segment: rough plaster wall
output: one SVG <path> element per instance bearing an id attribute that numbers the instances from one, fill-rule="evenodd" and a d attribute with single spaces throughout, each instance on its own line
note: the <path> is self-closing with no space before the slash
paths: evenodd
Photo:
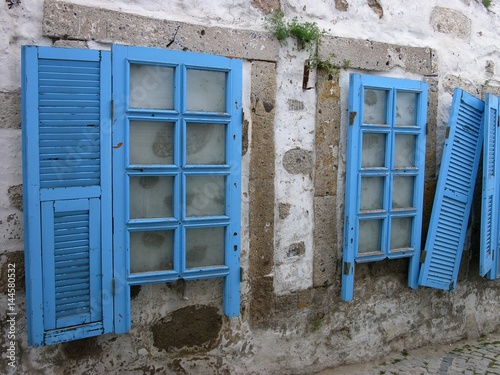
<path id="1" fill-rule="evenodd" d="M 277 91 L 275 127 L 276 167 L 276 185 L 275 192 L 278 211 L 276 216 L 274 263 L 274 287 L 277 295 L 294 290 L 306 289 L 312 285 L 313 231 L 314 227 L 313 218 L 313 197 L 314 193 L 313 184 L 314 124 L 316 101 L 315 90 L 302 90 L 304 62 L 309 56 L 309 51 L 298 49 L 294 40 L 290 38 L 280 50 L 280 63 L 277 69 Z M 311 74 L 309 85 L 314 88 L 315 77 Z M 288 209 L 280 214 L 279 206 L 287 205 Z"/>
<path id="2" fill-rule="evenodd" d="M 457 290 L 451 293 L 429 289 L 409 290 L 406 285 L 407 263 L 403 260 L 361 265 L 356 267 L 355 302 L 347 304 L 339 300 L 339 258 L 342 249 L 343 179 L 345 141 L 346 71 L 338 82 L 321 73 L 309 83 L 317 86 L 318 107 L 314 90 L 302 91 L 301 80 L 304 52 L 296 50 L 292 41 L 280 48 L 263 34 L 265 15 L 280 6 L 288 16 L 315 22 L 329 32 L 321 48 L 328 57 L 333 50 L 341 63 L 344 58 L 355 61 L 371 49 L 375 51 L 366 62 L 360 60 L 352 67 L 364 73 L 394 75 L 420 79 L 427 75 L 431 87 L 426 181 L 427 209 L 429 213 L 435 181 L 434 161 L 439 163 L 453 87 L 461 87 L 481 97 L 486 92 L 498 92 L 499 79 L 497 46 L 500 5 L 493 4 L 489 13 L 478 1 L 450 1 L 444 5 L 439 1 L 409 2 L 349 0 L 304 2 L 299 0 L 238 2 L 222 0 L 208 2 L 174 1 L 166 8 L 163 1 L 119 0 L 99 4 L 107 9 L 74 16 L 71 8 L 56 15 L 61 32 L 51 37 L 74 39 L 55 42 L 59 45 L 104 48 L 114 41 L 159 46 L 173 42 L 170 47 L 246 57 L 244 75 L 244 124 L 242 248 L 242 317 L 228 320 L 220 312 L 222 285 L 211 280 L 190 283 L 147 286 L 135 289 L 132 305 L 133 329 L 128 335 L 110 335 L 39 349 L 27 348 L 22 274 L 18 273 L 18 333 L 23 373 L 44 374 L 92 371 L 115 373 L 275 373 L 307 371 L 378 357 L 391 350 L 409 349 L 434 341 L 448 341 L 498 330 L 499 282 L 487 282 L 477 277 L 477 249 L 465 253 Z M 22 267 L 22 214 L 19 199 L 21 180 L 19 86 L 21 44 L 51 45 L 51 40 L 42 36 L 42 27 L 56 31 L 42 21 L 43 0 L 25 1 L 9 10 L 5 4 L 0 5 L 0 28 L 5 36 L 0 42 L 0 61 L 4 68 L 0 74 L 0 147 L 4 161 L 0 170 L 0 278 L 5 278 L 5 264 L 15 262 Z M 158 338 L 183 325 L 183 334 L 196 334 L 197 325 L 189 326 L 180 317 L 180 313 L 188 314 L 194 322 L 206 317 L 215 328 L 203 328 L 205 336 L 196 337 L 181 350 Z M 141 38 L 134 26 L 148 24 L 147 38 Z M 426 51 L 433 67 L 419 72 Z M 320 108 L 329 124 L 318 122 Z M 72 0 L 73 4 L 89 5 L 87 0 Z M 6 306 L 6 296 L 0 293 L 0 305 Z M 155 34 L 164 27 L 172 32 Z M 2 319 L 0 328 L 4 333 L 5 323 Z M 7 373 L 2 361 L 0 372 Z M 46 4 L 57 7 L 57 1 Z"/>

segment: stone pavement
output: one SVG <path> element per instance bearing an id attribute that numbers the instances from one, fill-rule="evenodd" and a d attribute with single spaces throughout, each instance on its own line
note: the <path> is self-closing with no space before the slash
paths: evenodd
<path id="1" fill-rule="evenodd" d="M 484 375 L 489 374 L 500 375 L 500 333 L 491 334 L 474 341 L 463 340 L 452 344 L 431 346 L 392 354 L 380 360 L 370 363 L 360 364 L 324 370 L 315 375 L 397 375 L 401 374 L 416 375 L 424 374 L 451 375 L 463 374 L 468 375 Z"/>

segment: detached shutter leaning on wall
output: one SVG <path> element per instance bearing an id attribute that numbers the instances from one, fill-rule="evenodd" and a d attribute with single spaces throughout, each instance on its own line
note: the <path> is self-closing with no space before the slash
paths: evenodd
<path id="1" fill-rule="evenodd" d="M 500 161 L 498 157 L 499 137 L 499 98 L 487 93 L 485 101 L 484 122 L 483 120 L 484 132 L 483 165 L 482 217 L 481 222 L 480 276 L 486 276 L 490 279 L 496 279 L 498 274 L 497 270 L 499 246 L 499 224 L 500 186 Z"/>
<path id="2" fill-rule="evenodd" d="M 445 143 L 441 165 L 424 253 L 424 260 L 420 271 L 419 284 L 445 290 L 453 290 L 456 284 L 470 211 L 483 139 L 482 128 L 482 117 L 484 109 L 484 102 L 459 89 L 455 89 L 448 126 L 449 135 Z"/>
<path id="3" fill-rule="evenodd" d="M 101 51 L 24 46 L 22 52 L 23 150 L 23 169 L 25 236 L 25 257 L 27 288 L 28 341 L 33 347 L 88 337 L 113 331 L 112 267 L 111 248 L 111 156 L 110 101 L 111 90 L 110 53 Z"/>

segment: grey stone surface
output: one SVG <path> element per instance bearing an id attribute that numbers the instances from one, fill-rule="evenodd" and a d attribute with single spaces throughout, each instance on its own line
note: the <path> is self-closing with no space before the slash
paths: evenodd
<path id="1" fill-rule="evenodd" d="M 450 375 L 467 374 L 484 375 L 489 374 L 493 375 L 500 374 L 500 333 L 494 333 L 476 340 L 468 341 L 461 341 L 454 343 L 430 346 L 408 351 L 403 349 L 393 353 L 382 359 L 372 362 L 323 370 L 315 375 L 368 375 L 391 374 L 429 374 Z"/>
<path id="2" fill-rule="evenodd" d="M 315 222 L 314 231 L 314 245 L 315 249 L 313 259 L 313 286 L 318 287 L 332 285 L 337 281 L 336 272 L 337 258 L 336 254 L 337 240 L 337 229 L 330 224 L 336 221 L 336 196 L 327 196 L 323 197 L 314 197 L 314 218 Z"/>
<path id="3" fill-rule="evenodd" d="M 251 5 L 256 8 L 261 10 L 262 12 L 266 14 L 270 14 L 274 12 L 278 12 L 282 9 L 281 8 L 279 0 L 252 0 Z"/>
<path id="4" fill-rule="evenodd" d="M 413 47 L 363 40 L 338 37 L 324 37 L 319 48 L 319 56 L 321 60 L 326 60 L 330 59 L 333 63 L 344 67 L 345 62 L 349 62 L 349 67 L 356 69 L 372 70 L 379 71 L 388 71 L 398 67 L 403 69 L 408 72 L 424 75 L 437 75 L 437 65 L 433 63 L 435 56 L 434 52 L 431 48 Z"/>
<path id="5" fill-rule="evenodd" d="M 149 18 L 138 15 L 105 9 L 95 8 L 63 2 L 46 1 L 44 8 L 43 35 L 54 39 L 89 40 L 107 43 L 119 43 L 129 45 L 137 45 L 207 53 L 231 57 L 272 61 L 277 61 L 279 52 L 279 42 L 268 33 L 217 27 L 207 27 L 165 20 Z"/>
<path id="6" fill-rule="evenodd" d="M 293 174 L 308 174 L 312 173 L 313 163 L 312 152 L 298 148 L 296 148 L 286 152 L 283 157 L 283 166 L 288 173 Z"/>
<path id="7" fill-rule="evenodd" d="M 377 14 L 379 18 L 382 18 L 384 13 L 383 12 L 383 8 L 381 3 L 377 0 L 367 0 L 367 2 L 371 9 Z"/>
<path id="8" fill-rule="evenodd" d="M 14 90 L 16 91 L 0 92 L 0 128 L 19 129 L 21 128 L 21 95 L 20 90 Z"/>
<path id="9" fill-rule="evenodd" d="M 439 32 L 453 35 L 461 39 L 466 39 L 470 38 L 471 30 L 471 20 L 463 14 L 455 10 L 441 7 L 435 7 L 431 13 L 430 22 L 431 25 L 434 30 Z"/>
<path id="10" fill-rule="evenodd" d="M 447 74 L 442 81 L 443 87 L 447 93 L 453 94 L 455 88 L 459 88 L 479 98 L 481 97 L 481 93 L 482 89 L 481 87 L 469 81 L 467 81 L 458 76 Z"/>
<path id="11" fill-rule="evenodd" d="M 252 85 L 251 98 L 252 136 L 250 142 L 251 153 L 249 182 L 250 214 L 251 219 L 249 229 L 250 236 L 249 277 L 252 283 L 252 287 L 250 295 L 250 322 L 255 326 L 265 325 L 270 317 L 274 295 L 273 278 L 270 274 L 274 264 L 274 229 L 275 179 L 275 166 L 274 157 L 275 153 L 274 134 L 274 123 L 275 111 L 269 109 L 264 103 L 274 104 L 276 93 L 276 67 L 274 63 L 253 61 L 252 66 Z"/>
<path id="12" fill-rule="evenodd" d="M 344 12 L 348 10 L 349 5 L 347 1 L 348 0 L 335 0 L 335 7 L 337 10 L 342 11 Z"/>

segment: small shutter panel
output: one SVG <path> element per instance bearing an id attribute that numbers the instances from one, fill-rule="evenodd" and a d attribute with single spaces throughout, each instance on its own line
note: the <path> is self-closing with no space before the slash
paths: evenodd
<path id="1" fill-rule="evenodd" d="M 111 182 L 109 114 L 110 93 L 110 52 L 40 47 L 23 47 L 23 148 L 25 199 L 25 245 L 27 284 L 28 336 L 30 345 L 38 346 L 103 334 L 113 331 L 111 287 L 112 270 L 111 247 Z"/>
<path id="2" fill-rule="evenodd" d="M 481 227 L 480 273 L 483 277 L 491 270 L 493 262 L 493 256 L 496 245 L 495 237 L 497 232 L 493 230 L 495 224 L 496 218 L 494 214 L 494 200 L 496 178 L 495 167 L 495 143 L 498 120 L 498 98 L 488 94 L 486 98 L 483 127 L 484 126 L 483 170 L 482 212 Z"/>
<path id="3" fill-rule="evenodd" d="M 419 284 L 445 290 L 453 290 L 456 284 L 470 211 L 482 144 L 482 118 L 484 105 L 482 101 L 459 89 L 455 89 L 449 121 L 449 135 L 445 143 L 438 181 L 425 249 L 425 257 L 420 271 Z"/>
<path id="4" fill-rule="evenodd" d="M 499 207 L 499 195 L 500 191 L 499 186 L 500 183 L 498 167 L 499 160 L 494 155 L 499 153 L 497 149 L 499 142 L 498 138 L 499 134 L 499 98 L 493 95 L 487 93 L 483 123 L 484 129 L 483 166 L 482 216 L 481 221 L 480 276 L 488 275 L 488 278 L 497 279 L 497 274 L 495 271 L 494 262 L 498 257 L 498 253 Z"/>

